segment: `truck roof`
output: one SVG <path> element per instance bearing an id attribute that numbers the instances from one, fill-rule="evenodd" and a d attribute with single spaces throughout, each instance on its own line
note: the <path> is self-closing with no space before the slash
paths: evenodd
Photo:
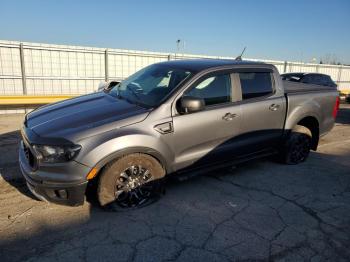
<path id="1" fill-rule="evenodd" d="M 239 61 L 232 59 L 189 59 L 185 60 L 172 60 L 158 63 L 158 64 L 167 65 L 179 68 L 188 70 L 194 72 L 198 72 L 206 69 L 223 66 L 236 65 L 253 65 L 251 66 L 260 65 L 269 65 L 262 62 L 248 61 Z"/>

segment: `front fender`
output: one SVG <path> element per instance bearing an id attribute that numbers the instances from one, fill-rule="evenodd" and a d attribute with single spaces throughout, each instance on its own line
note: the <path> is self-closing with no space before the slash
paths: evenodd
<path id="1" fill-rule="evenodd" d="M 89 150 L 79 161 L 79 162 L 90 167 L 96 167 L 99 169 L 112 160 L 124 155 L 132 153 L 143 153 L 151 155 L 157 159 L 162 165 L 165 169 L 167 173 L 171 172 L 171 163 L 175 156 L 168 146 L 162 139 L 161 137 L 157 137 L 146 134 L 128 134 L 130 135 L 120 136 L 106 141 Z"/>

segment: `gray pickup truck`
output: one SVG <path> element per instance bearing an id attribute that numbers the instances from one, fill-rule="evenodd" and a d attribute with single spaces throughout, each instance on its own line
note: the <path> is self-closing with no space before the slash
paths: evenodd
<path id="1" fill-rule="evenodd" d="M 168 175 L 193 174 L 276 153 L 285 164 L 295 164 L 305 161 L 310 151 L 317 149 L 319 137 L 332 130 L 339 105 L 337 88 L 282 81 L 277 69 L 269 64 L 229 60 L 209 60 L 181 60 L 164 62 L 148 66 L 121 82 L 106 86 L 103 91 L 44 106 L 27 114 L 21 131 L 23 139 L 19 152 L 20 167 L 31 192 L 39 198 L 60 204 L 79 205 L 84 203 L 87 185 L 95 184 L 97 197 L 101 205 L 115 209 L 138 207 L 149 203 L 160 195 L 163 178 Z"/>

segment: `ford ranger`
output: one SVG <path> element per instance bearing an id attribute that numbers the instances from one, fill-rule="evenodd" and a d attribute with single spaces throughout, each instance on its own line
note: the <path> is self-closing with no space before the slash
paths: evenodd
<path id="1" fill-rule="evenodd" d="M 161 190 L 163 178 L 169 175 L 193 174 L 276 153 L 285 164 L 297 164 L 306 160 L 311 150 L 317 150 L 319 138 L 331 130 L 334 124 L 339 104 L 338 92 L 335 87 L 324 87 L 282 80 L 277 69 L 273 65 L 255 62 L 223 60 L 199 59 L 170 61 L 153 64 L 135 73 L 120 83 L 116 82 L 105 87 L 102 91 L 43 106 L 27 114 L 21 132 L 23 140 L 20 145 L 19 156 L 20 167 L 30 191 L 40 199 L 73 206 L 84 204 L 87 185 L 94 181 L 98 200 L 101 205 L 118 209 L 139 207 L 151 202 Z"/>

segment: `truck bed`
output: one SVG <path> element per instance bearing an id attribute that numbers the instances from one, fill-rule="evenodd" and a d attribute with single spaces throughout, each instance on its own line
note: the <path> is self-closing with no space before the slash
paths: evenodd
<path id="1" fill-rule="evenodd" d="M 308 84 L 296 82 L 286 81 L 288 80 L 283 80 L 283 84 L 285 92 L 285 93 L 289 94 L 293 93 L 306 92 L 328 91 L 335 91 L 337 90 L 336 87 L 322 86 L 320 85 Z"/>

